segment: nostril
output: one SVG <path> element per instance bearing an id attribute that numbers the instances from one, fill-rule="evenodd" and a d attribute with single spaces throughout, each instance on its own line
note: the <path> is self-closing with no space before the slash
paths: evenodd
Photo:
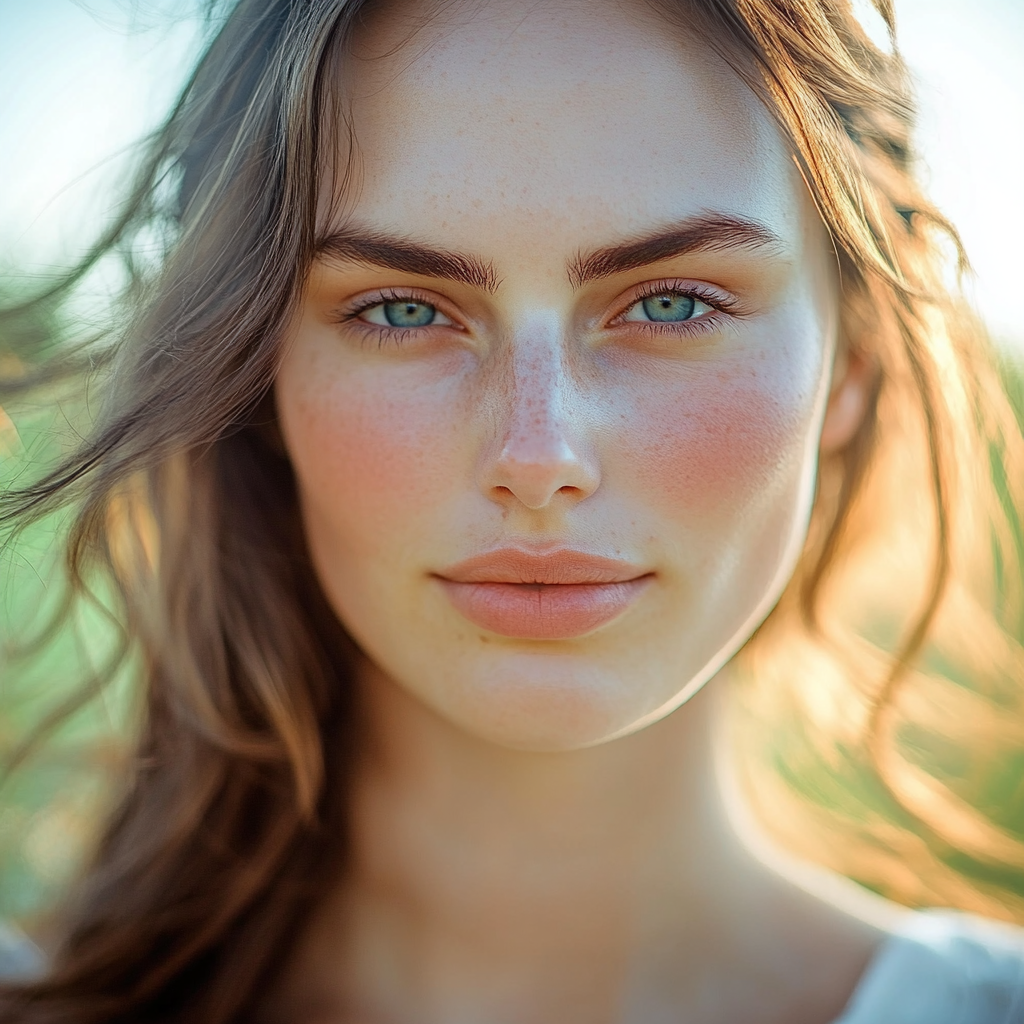
<path id="1" fill-rule="evenodd" d="M 599 477 L 598 467 L 578 423 L 565 415 L 560 389 L 546 395 L 548 400 L 535 389 L 519 393 L 503 425 L 501 441 L 485 453 L 480 481 L 485 491 L 493 500 L 511 507 L 517 502 L 531 509 L 543 508 L 558 495 L 562 501 L 577 502 L 588 496 L 596 488 Z"/>
<path id="2" fill-rule="evenodd" d="M 504 461 L 495 466 L 490 493 L 492 499 L 502 504 L 518 503 L 534 510 L 547 506 L 558 496 L 571 502 L 581 501 L 596 489 L 597 475 L 578 459 L 549 463 Z"/>

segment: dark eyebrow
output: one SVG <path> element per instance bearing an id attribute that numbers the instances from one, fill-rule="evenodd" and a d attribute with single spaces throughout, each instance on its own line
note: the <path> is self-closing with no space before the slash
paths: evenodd
<path id="1" fill-rule="evenodd" d="M 427 276 L 443 278 L 494 291 L 498 283 L 493 265 L 475 256 L 427 246 L 405 238 L 369 231 L 338 231 L 325 236 L 318 241 L 314 251 L 318 258 L 334 258 Z"/>
<path id="2" fill-rule="evenodd" d="M 587 254 L 579 253 L 567 268 L 574 287 L 580 287 L 588 281 L 631 270 L 694 251 L 719 251 L 731 248 L 755 249 L 762 248 L 785 249 L 782 240 L 768 228 L 759 222 L 729 215 L 708 214 L 689 219 L 664 230 L 593 251 Z"/>

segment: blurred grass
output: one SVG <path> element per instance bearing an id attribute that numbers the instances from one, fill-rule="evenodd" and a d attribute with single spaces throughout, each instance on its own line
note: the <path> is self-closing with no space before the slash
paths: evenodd
<path id="1" fill-rule="evenodd" d="M 12 919 L 31 927 L 78 870 L 104 816 L 118 768 L 125 753 L 130 719 L 130 665 L 123 667 L 102 695 L 64 721 L 0 787 L 0 919 Z M 105 670 L 124 638 L 99 599 L 76 602 L 68 622 L 49 638 L 43 633 L 65 598 L 66 582 L 61 545 L 69 515 L 55 514 L 23 529 L 16 536 L 0 535 L 0 765 L 4 765 L 35 726 Z M 44 397 L 9 404 L 0 424 L 0 490 L 30 479 L 78 440 L 78 425 L 87 418 L 80 401 L 64 401 L 55 390 Z"/>
<path id="2" fill-rule="evenodd" d="M 104 814 L 113 779 L 124 753 L 129 720 L 128 674 L 124 671 L 107 690 L 61 724 L 5 782 L 0 793 L 0 917 L 29 923 L 74 874 Z M 0 663 L 0 752 L 6 758 L 43 718 L 91 680 L 119 642 L 119 633 L 97 607 L 80 602 L 70 622 L 31 658 L 5 657 Z M 62 584 L 60 565 L 51 552 L 56 532 L 52 524 L 42 523 L 2 556 L 0 579 L 7 598 L 0 613 L 0 641 L 8 648 L 36 631 L 58 602 Z"/>
<path id="3" fill-rule="evenodd" d="M 114 685 L 61 726 L 0 789 L 0 919 L 13 919 L 33 930 L 79 868 L 108 807 L 131 729 L 132 665 L 123 666 Z M 66 522 L 53 516 L 24 530 L 14 542 L 0 546 L 0 758 L 6 758 L 35 723 L 99 670 L 120 642 L 119 633 L 100 603 L 79 602 L 69 623 L 28 659 L 13 658 L 11 649 L 34 635 L 61 601 L 63 577 L 59 543 Z M 830 765 L 779 756 L 774 767 L 791 788 L 815 806 L 845 811 L 848 819 L 869 809 L 902 828 L 915 830 L 915 821 L 894 801 L 856 751 L 841 751 Z M 76 437 L 75 423 L 82 416 L 66 403 L 56 401 L 11 411 L 18 428 L 17 438 L 0 420 L 0 487 L 9 486 L 21 474 L 46 464 Z M 1004 828 L 1024 839 L 1024 752 L 1003 759 L 971 792 L 972 803 Z M 952 777 L 962 776 L 971 752 L 922 731 L 902 737 L 921 765 Z M 951 849 L 939 852 L 944 861 L 970 881 L 1024 895 L 1024 873 L 983 866 Z M 1024 426 L 1024 363 L 1008 360 L 1003 367 L 1007 391 Z M 1024 545 L 1019 547 L 1020 564 L 1003 569 L 1024 574 Z M 956 680 L 970 688 L 970 679 Z"/>

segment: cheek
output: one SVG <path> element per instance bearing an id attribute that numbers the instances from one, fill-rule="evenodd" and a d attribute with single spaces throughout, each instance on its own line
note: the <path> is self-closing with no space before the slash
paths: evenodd
<path id="1" fill-rule="evenodd" d="M 653 494 L 665 508 L 731 521 L 760 507 L 799 475 L 806 456 L 808 435 L 816 427 L 815 390 L 809 375 L 768 372 L 748 365 L 731 369 L 706 370 L 687 382 L 687 386 L 649 390 L 635 408 L 629 446 L 630 463 L 644 493 Z"/>
<path id="2" fill-rule="evenodd" d="M 442 503 L 450 493 L 457 465 L 458 435 L 453 428 L 451 405 L 443 391 L 404 387 L 392 374 L 386 383 L 367 373 L 338 378 L 309 374 L 300 382 L 285 377 L 279 382 L 278 403 L 286 443 L 299 480 L 307 517 L 315 535 L 329 534 L 332 548 L 365 551 L 401 542 L 394 532 L 411 530 L 427 509 Z"/>

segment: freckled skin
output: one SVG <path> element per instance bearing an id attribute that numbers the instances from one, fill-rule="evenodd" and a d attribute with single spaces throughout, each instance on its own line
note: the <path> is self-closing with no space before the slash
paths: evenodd
<path id="1" fill-rule="evenodd" d="M 568 750 L 634 731 L 679 705 L 737 651 L 777 601 L 799 555 L 811 506 L 818 444 L 828 399 L 836 330 L 836 285 L 827 237 L 777 129 L 754 96 L 706 48 L 670 31 L 644 8 L 581 21 L 539 4 L 524 12 L 456 5 L 441 27 L 429 22 L 406 48 L 393 20 L 371 20 L 355 43 L 364 60 L 350 92 L 359 168 L 353 223 L 475 256 L 494 266 L 495 289 L 338 261 L 316 267 L 282 360 L 276 395 L 285 441 L 295 467 L 312 555 L 328 598 L 365 653 L 403 688 L 469 732 L 513 747 Z M 451 605 L 433 575 L 464 558 L 506 545 L 568 547 L 627 560 L 654 576 L 654 582 L 622 617 L 576 640 L 529 641 L 489 634 L 466 620 Z M 697 252 L 575 286 L 565 266 L 580 252 L 606 246 L 710 210 L 756 219 L 781 238 L 782 250 Z M 676 326 L 656 335 L 615 319 L 643 284 L 676 279 L 727 293 L 735 304 L 699 330 Z M 394 344 L 333 313 L 361 295 L 424 292 L 454 326 L 430 326 Z"/>

